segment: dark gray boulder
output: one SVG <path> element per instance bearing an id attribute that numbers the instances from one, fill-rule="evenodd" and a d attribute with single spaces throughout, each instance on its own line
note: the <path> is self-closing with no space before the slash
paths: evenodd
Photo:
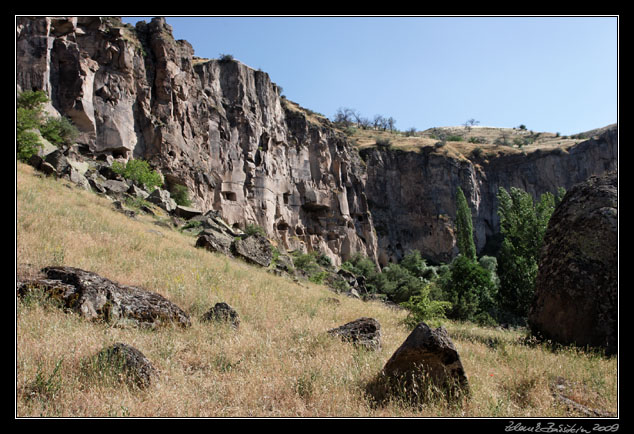
<path id="1" fill-rule="evenodd" d="M 191 323 L 188 314 L 179 307 L 159 294 L 135 287 L 117 283 L 91 272 L 72 267 L 58 266 L 47 267 L 42 270 L 46 277 L 41 279 L 19 282 L 17 290 L 19 296 L 34 288 L 38 288 L 51 298 L 58 301 L 67 309 L 77 312 L 87 319 L 101 321 L 123 326 L 128 325 L 146 328 L 154 328 L 169 324 L 175 324 L 182 327 L 189 327 Z"/>
<path id="2" fill-rule="evenodd" d="M 226 233 L 211 229 L 207 229 L 202 231 L 199 235 L 195 245 L 197 247 L 204 248 L 212 252 L 216 252 L 224 254 L 231 257 L 233 256 L 231 249 L 233 238 Z"/>
<path id="3" fill-rule="evenodd" d="M 328 330 L 329 335 L 338 336 L 344 340 L 365 348 L 371 350 L 381 350 L 381 328 L 379 322 L 373 318 L 363 317 L 333 329 Z"/>
<path id="4" fill-rule="evenodd" d="M 397 394 L 409 400 L 421 402 L 435 396 L 443 396 L 450 400 L 464 396 L 469 394 L 469 384 L 458 353 L 446 330 L 442 327 L 433 330 L 426 323 L 420 322 L 387 362 L 376 380 L 369 385 L 367 390 L 377 399 L 382 400 L 389 396 Z"/>
<path id="5" fill-rule="evenodd" d="M 142 352 L 132 346 L 122 343 L 116 343 L 113 345 L 105 348 L 92 357 L 90 361 L 90 366 L 102 375 L 106 375 L 113 377 L 129 386 L 135 386 L 142 389 L 147 389 L 158 375 L 158 371 Z"/>
<path id="6" fill-rule="evenodd" d="M 240 323 L 240 319 L 238 314 L 235 309 L 234 309 L 226 303 L 222 302 L 217 303 L 208 311 L 202 317 L 203 321 L 220 321 L 229 323 L 233 327 L 237 329 Z"/>
<path id="7" fill-rule="evenodd" d="M 268 267 L 272 260 L 272 249 L 270 241 L 266 237 L 256 234 L 244 238 L 236 239 L 232 245 L 232 251 L 236 257 L 241 257 L 247 261 L 264 267 Z"/>
<path id="8" fill-rule="evenodd" d="M 536 283 L 535 296 L 528 318 L 530 327 L 534 335 L 562 344 L 603 348 L 607 354 L 616 354 L 618 342 L 618 172 L 611 172 L 600 176 L 594 176 L 570 189 L 552 214 L 544 239 Z"/>

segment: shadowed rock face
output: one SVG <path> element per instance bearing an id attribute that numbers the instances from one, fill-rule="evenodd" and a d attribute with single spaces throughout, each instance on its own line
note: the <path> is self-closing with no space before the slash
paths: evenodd
<path id="1" fill-rule="evenodd" d="M 546 233 L 536 281 L 535 300 L 528 318 L 533 333 L 560 343 L 604 348 L 607 354 L 617 353 L 618 295 L 618 181 L 617 172 L 611 172 L 599 177 L 593 177 L 577 185 L 568 192 L 553 214 Z"/>
<path id="2" fill-rule="evenodd" d="M 499 233 L 499 217 L 497 213 L 497 194 L 500 188 L 516 187 L 528 192 L 535 198 L 546 192 L 556 193 L 559 187 L 568 189 L 594 175 L 617 169 L 618 159 L 618 130 L 614 126 L 597 137 L 577 144 L 567 149 L 538 150 L 525 154 L 501 154 L 482 160 L 451 157 L 429 147 L 419 152 L 388 151 L 375 148 L 364 149 L 362 153 L 367 165 L 367 178 L 365 189 L 378 237 L 379 262 L 383 265 L 390 261 L 398 261 L 412 249 L 419 250 L 425 258 L 437 262 L 448 262 L 458 253 L 455 239 L 456 193 L 458 186 L 463 190 L 472 211 L 474 238 L 478 252 L 482 252 L 488 242 Z"/>

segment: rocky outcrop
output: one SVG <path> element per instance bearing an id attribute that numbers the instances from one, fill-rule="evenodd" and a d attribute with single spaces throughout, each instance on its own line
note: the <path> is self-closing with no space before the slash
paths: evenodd
<path id="1" fill-rule="evenodd" d="M 50 298 L 58 302 L 67 309 L 74 311 L 90 320 L 107 322 L 114 325 L 154 328 L 170 324 L 175 324 L 182 327 L 189 327 L 191 322 L 188 314 L 179 307 L 159 294 L 135 287 L 117 283 L 91 272 L 71 267 L 53 266 L 42 269 L 46 278 L 17 282 L 17 294 L 22 296 L 35 289 L 42 291 Z"/>
<path id="2" fill-rule="evenodd" d="M 167 189 L 176 184 L 186 187 L 195 207 L 203 211 L 215 210 L 232 226 L 244 228 L 248 223 L 264 227 L 267 235 L 288 250 L 319 251 L 329 256 L 336 265 L 357 251 L 376 258 L 376 240 L 364 190 L 365 174 L 361 160 L 342 134 L 329 127 L 327 120 L 317 121 L 281 97 L 279 88 L 266 74 L 233 60 L 206 60 L 195 57 L 193 48 L 188 42 L 174 39 L 169 25 L 161 17 L 132 26 L 123 24 L 116 17 L 17 17 L 16 72 L 18 90 L 44 89 L 52 100 L 48 111 L 69 117 L 80 130 L 79 143 L 86 146 L 93 155 L 118 159 L 143 158 L 164 175 Z"/>
<path id="3" fill-rule="evenodd" d="M 607 354 L 615 354 L 618 349 L 618 180 L 616 172 L 611 172 L 603 176 L 590 178 L 574 187 L 568 192 L 551 217 L 545 237 L 536 280 L 535 299 L 529 315 L 529 323 L 534 334 L 566 345 L 571 344 L 603 348 Z"/>
<path id="4" fill-rule="evenodd" d="M 424 257 L 434 262 L 448 262 L 458 253 L 455 239 L 456 193 L 458 186 L 463 190 L 472 211 L 474 236 L 478 252 L 482 252 L 499 232 L 499 218 L 497 214 L 497 194 L 500 188 L 518 187 L 536 197 L 547 192 L 555 194 L 560 186 L 567 189 L 591 176 L 618 169 L 618 130 L 614 126 L 598 136 L 565 149 L 536 150 L 525 153 L 515 151 L 501 152 L 494 155 L 469 157 L 446 155 L 442 147 L 426 147 L 415 153 L 366 147 L 361 153 L 366 162 L 368 175 L 365 189 L 378 237 L 379 262 L 383 264 L 400 259 L 411 250 L 419 250 Z"/>

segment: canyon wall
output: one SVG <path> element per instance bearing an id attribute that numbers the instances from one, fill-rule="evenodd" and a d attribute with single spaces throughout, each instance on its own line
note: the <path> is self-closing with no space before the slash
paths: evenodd
<path id="1" fill-rule="evenodd" d="M 50 112 L 69 117 L 81 132 L 78 141 L 96 155 L 111 155 L 119 159 L 142 158 L 162 172 L 168 187 L 178 184 L 186 186 L 194 205 L 204 211 L 216 209 L 229 224 L 243 228 L 248 224 L 259 224 L 282 248 L 324 252 L 337 264 L 357 251 L 376 259 L 376 240 L 364 191 L 365 173 L 357 152 L 347 143 L 344 135 L 327 126 L 309 119 L 304 112 L 295 109 L 280 96 L 279 89 L 265 72 L 255 70 L 233 59 L 208 60 L 196 58 L 189 42 L 174 40 L 170 26 L 161 17 L 129 27 L 113 17 L 17 17 L 16 76 L 18 91 L 44 89 L 51 98 Z"/>
<path id="2" fill-rule="evenodd" d="M 476 248 L 480 254 L 499 232 L 499 218 L 497 214 L 497 194 L 500 188 L 516 187 L 528 192 L 535 198 L 546 192 L 556 194 L 559 187 L 567 189 L 591 176 L 614 170 L 618 168 L 618 131 L 615 127 L 608 129 L 600 135 L 567 148 L 538 149 L 528 152 L 504 152 L 485 157 L 448 156 L 441 148 L 427 147 L 417 152 L 405 152 L 368 147 L 362 151 L 367 167 L 366 192 L 379 240 L 379 262 L 396 261 L 410 250 L 417 249 L 428 259 L 434 262 L 448 262 L 458 253 L 455 241 L 456 192 L 458 187 L 462 189 L 471 207 Z"/>
<path id="3" fill-rule="evenodd" d="M 497 231 L 496 196 L 499 187 L 517 186 L 535 195 L 561 187 L 568 188 L 594 174 L 616 169 L 618 144 L 615 129 L 567 150 L 537 151 L 528 154 L 502 155 L 482 161 L 450 157 L 432 148 L 411 153 L 371 149 L 360 152 L 324 118 L 317 119 L 280 96 L 280 89 L 265 72 L 253 69 L 233 59 L 201 59 L 195 56 L 193 47 L 186 41 L 174 40 L 170 26 L 161 17 L 131 27 L 112 17 L 16 17 L 16 91 L 44 89 L 50 97 L 49 112 L 69 117 L 81 132 L 77 142 L 95 157 L 106 155 L 119 159 L 143 158 L 163 174 L 168 188 L 178 184 L 186 187 L 195 206 L 203 211 L 214 209 L 230 224 L 241 228 L 254 223 L 264 228 L 270 238 L 286 250 L 322 251 L 337 265 L 358 251 L 384 265 L 415 248 L 433 262 L 449 261 L 456 253 L 454 227 L 456 187 L 462 187 L 473 211 L 476 242 L 480 252 Z"/>

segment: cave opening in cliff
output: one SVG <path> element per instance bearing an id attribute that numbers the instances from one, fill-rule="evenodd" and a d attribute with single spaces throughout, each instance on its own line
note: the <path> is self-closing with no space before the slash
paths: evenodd
<path id="1" fill-rule="evenodd" d="M 237 196 L 235 192 L 227 191 L 220 192 L 222 193 L 223 199 L 230 201 L 237 201 Z"/>

